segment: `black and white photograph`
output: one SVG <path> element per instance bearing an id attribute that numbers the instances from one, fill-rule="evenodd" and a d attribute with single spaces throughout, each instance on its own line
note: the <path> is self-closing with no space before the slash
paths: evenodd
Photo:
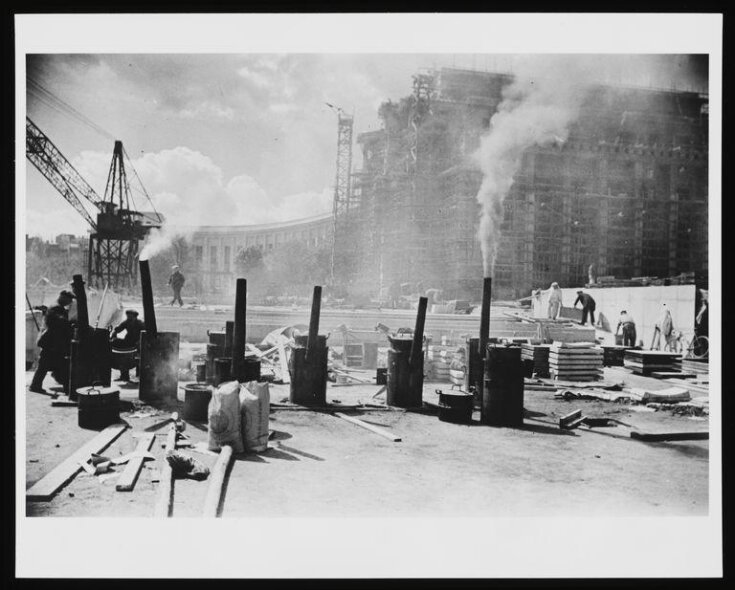
<path id="1" fill-rule="evenodd" d="M 720 15 L 107 15 L 25 15 L 16 17 L 16 522 L 18 575 L 33 577 L 518 577 L 721 576 L 721 211 L 722 21 Z M 201 561 L 221 546 L 231 560 Z"/>

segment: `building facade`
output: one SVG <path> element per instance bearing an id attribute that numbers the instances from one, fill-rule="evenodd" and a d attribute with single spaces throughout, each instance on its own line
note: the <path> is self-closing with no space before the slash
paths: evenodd
<path id="1" fill-rule="evenodd" d="M 599 275 L 668 277 L 684 272 L 707 273 L 708 167 L 708 96 L 698 93 L 595 85 L 588 88 L 566 141 L 527 149 L 504 204 L 505 214 L 494 273 L 494 293 L 500 297 L 521 297 L 556 280 L 563 287 L 585 284 L 591 264 Z M 512 77 L 508 75 L 452 69 L 443 69 L 414 76 L 414 93 L 396 103 L 384 102 L 379 112 L 383 129 L 358 135 L 364 166 L 352 179 L 360 210 L 352 216 L 364 230 L 351 236 L 357 258 L 352 279 L 374 293 L 405 282 L 442 289 L 445 298 L 479 298 L 482 278 L 482 258 L 477 234 L 480 212 L 476 197 L 483 176 L 472 159 Z"/>
<path id="2" fill-rule="evenodd" d="M 233 290 L 236 276 L 235 259 L 240 252 L 254 246 L 266 254 L 283 243 L 296 242 L 313 247 L 330 244 L 333 230 L 333 218 L 330 213 L 287 222 L 240 226 L 199 226 L 189 240 L 190 260 L 194 265 L 194 272 L 189 274 L 192 278 L 197 295 L 203 291 L 216 294 Z"/>

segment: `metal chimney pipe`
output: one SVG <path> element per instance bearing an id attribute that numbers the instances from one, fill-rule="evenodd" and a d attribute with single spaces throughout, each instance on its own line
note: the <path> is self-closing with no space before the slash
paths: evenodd
<path id="1" fill-rule="evenodd" d="M 491 307 L 492 278 L 486 276 L 483 280 L 483 289 L 479 341 L 479 350 L 480 356 L 483 360 L 486 354 L 486 350 L 489 339 L 490 311 Z"/>
<path id="2" fill-rule="evenodd" d="M 420 297 L 419 300 L 414 333 L 412 346 L 411 348 L 409 364 L 412 372 L 418 365 L 423 353 L 423 342 L 425 321 L 428 301 L 428 297 Z"/>
<path id="3" fill-rule="evenodd" d="M 240 380 L 242 376 L 245 353 L 246 337 L 246 313 L 247 291 L 247 280 L 239 277 L 236 281 L 236 288 L 234 318 L 234 329 L 232 339 L 232 349 L 231 372 L 232 378 Z"/>
<path id="4" fill-rule="evenodd" d="M 155 337 L 158 333 L 154 308 L 152 285 L 148 260 L 140 260 L 139 263 L 142 294 L 145 328 L 146 332 L 151 336 Z"/>
<path id="5" fill-rule="evenodd" d="M 306 354 L 307 358 L 312 356 L 312 352 L 316 350 L 318 336 L 322 290 L 322 286 L 314 286 L 311 312 L 307 344 L 307 350 Z"/>
<path id="6" fill-rule="evenodd" d="M 73 275 L 72 290 L 77 301 L 77 324 L 80 329 L 80 333 L 84 332 L 89 326 L 89 319 L 87 299 L 83 278 L 81 274 Z"/>

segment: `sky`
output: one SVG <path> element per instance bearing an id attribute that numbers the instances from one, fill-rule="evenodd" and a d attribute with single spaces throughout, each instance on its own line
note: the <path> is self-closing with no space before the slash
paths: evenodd
<path id="1" fill-rule="evenodd" d="M 535 56 L 486 55 L 376 54 L 247 54 L 123 54 L 105 55 L 57 54 L 27 56 L 27 76 L 96 124 L 98 131 L 39 99 L 38 91 L 27 93 L 27 113 L 101 196 L 103 192 L 115 138 L 121 140 L 155 206 L 174 223 L 191 226 L 266 223 L 300 218 L 330 212 L 335 172 L 337 116 L 327 102 L 355 115 L 355 134 L 379 128 L 377 110 L 381 102 L 410 94 L 412 74 L 424 68 L 449 67 L 511 72 Z M 706 91 L 706 64 L 691 55 L 593 57 L 602 82 Z M 50 238 L 60 233 L 85 234 L 86 223 L 31 164 L 27 168 L 27 233 Z M 133 194 L 138 209 L 151 210 L 141 191 Z M 355 167 L 361 160 L 355 146 Z"/>

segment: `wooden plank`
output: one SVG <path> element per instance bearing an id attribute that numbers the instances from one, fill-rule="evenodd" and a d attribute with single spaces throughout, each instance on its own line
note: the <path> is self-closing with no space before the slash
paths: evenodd
<path id="1" fill-rule="evenodd" d="M 638 432 L 634 431 L 630 433 L 631 438 L 650 442 L 665 441 L 698 440 L 709 440 L 709 435 L 708 431 L 680 432 L 650 433 Z"/>
<path id="2" fill-rule="evenodd" d="M 129 461 L 124 471 L 121 475 L 116 484 L 116 491 L 133 491 L 141 469 L 145 460 L 144 453 L 148 452 L 152 446 L 155 439 L 155 433 L 147 433 L 139 438 L 134 455 Z"/>
<path id="3" fill-rule="evenodd" d="M 167 518 L 171 515 L 173 500 L 173 474 L 172 469 L 165 456 L 166 452 L 175 450 L 177 433 L 175 421 L 169 428 L 167 436 L 165 450 L 159 477 L 160 481 L 159 495 L 156 503 L 154 515 L 158 518 Z"/>
<path id="4" fill-rule="evenodd" d="M 26 491 L 26 501 L 48 501 L 55 495 L 57 491 L 75 476 L 81 468 L 80 463 L 86 461 L 92 453 L 100 453 L 114 441 L 127 428 L 127 424 L 114 424 L 109 426 L 96 435 L 93 439 L 86 443 L 74 453 Z"/>
<path id="5" fill-rule="evenodd" d="M 230 445 L 224 445 L 221 449 L 216 462 L 211 472 L 209 485 L 205 499 L 202 516 L 207 517 L 217 517 L 220 503 L 222 499 L 222 495 L 224 488 L 224 482 L 226 473 L 232 458 L 233 450 Z"/>
<path id="6" fill-rule="evenodd" d="M 376 426 L 367 423 L 355 418 L 346 415 L 340 412 L 335 412 L 335 416 L 352 423 L 363 428 L 390 440 L 394 442 L 400 442 L 401 438 L 386 430 Z"/>

